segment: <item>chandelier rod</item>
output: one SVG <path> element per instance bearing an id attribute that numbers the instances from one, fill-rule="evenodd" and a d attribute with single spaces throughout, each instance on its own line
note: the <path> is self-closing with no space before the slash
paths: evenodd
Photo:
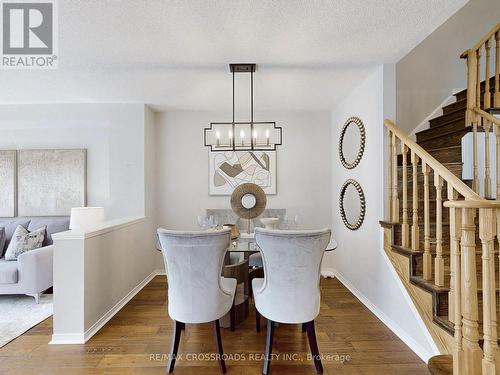
<path id="1" fill-rule="evenodd" d="M 251 71 L 251 126 L 250 133 L 251 149 L 254 150 L 254 140 L 256 143 L 256 137 L 254 137 L 254 99 L 253 80 L 253 71 Z"/>
<path id="2" fill-rule="evenodd" d="M 232 75 L 232 122 L 232 147 L 234 151 L 235 149 L 235 73 L 233 70 Z"/>

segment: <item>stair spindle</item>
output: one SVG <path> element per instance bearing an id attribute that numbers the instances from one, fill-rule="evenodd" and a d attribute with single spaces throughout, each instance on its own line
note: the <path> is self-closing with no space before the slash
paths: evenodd
<path id="1" fill-rule="evenodd" d="M 473 176 L 472 189 L 478 194 L 480 193 L 479 188 L 478 166 L 478 145 L 477 132 L 478 126 L 477 119 L 475 119 L 473 125 L 472 124 L 473 130 L 473 164 Z"/>
<path id="2" fill-rule="evenodd" d="M 480 188 L 478 172 L 478 147 L 477 132 L 481 122 L 481 118 L 476 113 L 473 128 L 473 144 L 474 154 L 473 177 L 473 189 L 476 193 L 480 194 Z M 476 73 L 476 97 L 476 108 L 481 108 L 481 97 L 480 93 L 481 89 L 481 47 L 476 52 L 476 60 L 477 64 Z"/>
<path id="3" fill-rule="evenodd" d="M 473 176 L 472 189 L 477 193 L 479 189 L 478 170 L 477 145 L 477 115 L 474 111 L 474 107 L 476 106 L 476 100 L 477 86 L 476 82 L 478 69 L 477 62 L 477 55 L 474 51 L 470 50 L 467 56 L 467 99 L 466 122 L 466 126 L 473 126 Z"/>
<path id="4" fill-rule="evenodd" d="M 471 51 L 467 55 L 467 99 L 466 122 L 466 126 L 472 126 L 475 121 L 476 113 L 475 115 L 474 109 L 476 102 L 476 85 L 477 55 Z"/>
<path id="5" fill-rule="evenodd" d="M 495 83 L 494 102 L 494 106 L 499 109 L 500 105 L 500 30 L 495 33 L 496 48 L 495 59 Z"/>
<path id="6" fill-rule="evenodd" d="M 429 177 L 430 169 L 423 159 L 422 161 L 422 170 L 424 177 L 424 243 L 423 266 L 423 278 L 426 280 L 431 280 L 432 276 L 432 256 L 430 250 L 430 228 L 429 195 Z"/>
<path id="7" fill-rule="evenodd" d="M 434 260 L 435 281 L 435 285 L 440 286 L 444 286 L 444 262 L 442 254 L 442 245 L 443 241 L 442 234 L 442 195 L 443 181 L 442 177 L 438 175 L 439 174 L 434 170 L 434 183 L 436 191 L 436 256 Z"/>
<path id="8" fill-rule="evenodd" d="M 402 175 L 403 202 L 402 217 L 402 246 L 407 247 L 409 246 L 409 235 L 408 212 L 408 196 L 407 191 L 408 187 L 407 164 L 407 159 L 408 149 L 406 145 L 401 141 L 402 163 L 403 170 Z"/>
<path id="9" fill-rule="evenodd" d="M 398 179 L 397 156 L 397 146 L 398 140 L 395 134 L 393 132 L 392 137 L 392 153 L 393 167 L 392 171 L 393 171 L 392 181 L 393 185 L 392 208 L 392 221 L 398 224 L 399 220 L 399 208 L 398 185 Z"/>
<path id="10" fill-rule="evenodd" d="M 484 136 L 485 147 L 484 145 L 485 152 L 485 166 L 484 189 L 484 196 L 488 199 L 492 198 L 492 192 L 490 166 L 490 136 L 491 124 L 488 120 L 483 120 Z"/>
<path id="11" fill-rule="evenodd" d="M 494 240 L 494 224 L 493 209 L 479 209 L 479 236 L 481 240 L 482 248 L 482 257 L 483 313 L 483 321 L 484 343 L 483 347 L 484 355 L 482 362 L 482 374 L 495 375 L 496 359 L 498 354 L 497 333 L 496 310 L 495 271 Z"/>
<path id="12" fill-rule="evenodd" d="M 462 215 L 461 257 L 461 290 L 462 302 L 461 306 L 462 310 L 463 354 L 463 364 L 464 374 L 471 375 L 481 375 L 482 353 L 479 344 L 477 280 L 476 267 L 475 236 L 475 226 L 474 222 L 475 214 L 475 209 L 471 208 L 462 208 Z"/>
<path id="13" fill-rule="evenodd" d="M 496 155 L 496 199 L 500 199 L 500 126 L 495 124 L 494 127 L 494 132 L 496 140 L 495 157 Z"/>
<path id="14" fill-rule="evenodd" d="M 419 249 L 419 232 L 418 201 L 418 166 L 419 158 L 414 151 L 411 151 L 412 175 L 412 199 L 413 203 L 412 216 L 411 239 L 411 245 L 412 249 L 417 250 Z"/>
<path id="15" fill-rule="evenodd" d="M 485 59 L 485 91 L 483 97 L 484 109 L 486 110 L 490 108 L 491 104 L 490 81 L 490 39 L 488 39 L 485 43 L 485 52 L 486 50 Z"/>
<path id="16" fill-rule="evenodd" d="M 476 52 L 476 61 L 477 65 L 476 72 L 476 88 L 475 86 L 476 92 L 476 108 L 481 108 L 481 56 L 481 52 L 482 54 L 481 48 L 478 48 Z"/>
<path id="17" fill-rule="evenodd" d="M 387 211 L 388 222 L 393 222 L 392 204 L 393 192 L 393 185 L 392 181 L 393 171 L 392 144 L 392 140 L 393 140 L 391 131 L 387 130 L 387 134 L 388 156 L 388 188 Z"/>

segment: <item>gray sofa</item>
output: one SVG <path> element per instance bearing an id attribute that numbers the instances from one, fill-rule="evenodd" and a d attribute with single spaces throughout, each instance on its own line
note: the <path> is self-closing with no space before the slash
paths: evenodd
<path id="1" fill-rule="evenodd" d="M 22 218 L 0 218 L 0 226 L 5 228 L 7 240 L 4 248 L 0 250 L 0 294 L 25 294 L 33 296 L 38 304 L 39 297 L 41 293 L 49 288 L 53 286 L 53 247 L 52 234 L 68 230 L 69 228 L 69 217 L 26 217 Z M 46 234 L 42 248 L 29 251 L 20 255 L 16 261 L 7 261 L 4 257 L 5 252 L 15 230 L 18 225 L 22 225 L 30 231 L 46 226 Z"/>

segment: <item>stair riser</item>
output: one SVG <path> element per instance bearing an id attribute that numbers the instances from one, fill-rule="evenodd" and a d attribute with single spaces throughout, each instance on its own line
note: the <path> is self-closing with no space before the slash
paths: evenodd
<path id="1" fill-rule="evenodd" d="M 465 89 L 460 92 L 455 94 L 456 99 L 459 100 L 466 99 L 467 95 L 467 90 Z M 495 79 L 494 75 L 493 77 L 490 78 L 490 92 L 494 93 L 495 83 L 494 85 Z M 485 81 L 482 81 L 480 85 L 481 98 L 483 96 L 485 89 Z"/>
<path id="2" fill-rule="evenodd" d="M 423 148 L 427 150 L 433 149 L 435 148 L 453 146 L 457 146 L 461 145 L 461 138 L 471 130 L 464 128 L 464 130 L 459 131 L 449 134 L 448 133 L 445 137 L 441 137 L 423 141 L 418 139 L 418 133 L 417 136 L 417 143 Z"/>
<path id="3" fill-rule="evenodd" d="M 433 128 L 441 126 L 446 123 L 453 122 L 451 121 L 465 120 L 465 109 L 459 109 L 458 111 L 452 112 L 448 114 L 443 114 L 443 115 L 430 120 L 429 122 L 430 124 L 430 128 Z"/>
<path id="4" fill-rule="evenodd" d="M 461 100 L 450 104 L 442 108 L 443 114 L 448 114 L 457 110 L 460 109 L 466 110 L 466 100 Z"/>
<path id="5" fill-rule="evenodd" d="M 462 163 L 461 147 L 457 147 L 452 149 L 447 149 L 435 150 L 429 153 L 441 163 Z"/>
<path id="6" fill-rule="evenodd" d="M 426 130 L 417 133 L 417 140 L 420 142 L 428 140 L 428 139 L 455 131 L 465 129 L 465 118 L 463 117 L 456 120 L 445 125 L 442 125 L 438 127 L 432 127 Z"/>

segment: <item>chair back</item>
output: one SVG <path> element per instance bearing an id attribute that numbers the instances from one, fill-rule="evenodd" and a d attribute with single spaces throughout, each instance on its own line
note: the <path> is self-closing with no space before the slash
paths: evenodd
<path id="1" fill-rule="evenodd" d="M 230 244 L 230 229 L 211 232 L 177 231 L 158 229 L 158 235 L 162 250 L 168 282 L 168 313 L 173 320 L 186 323 L 201 323 L 217 320 L 227 313 L 226 307 L 232 303 L 232 294 L 221 286 L 221 275 L 225 252 Z"/>
<path id="2" fill-rule="evenodd" d="M 331 234 L 329 229 L 306 231 L 285 231 L 256 228 L 255 233 L 256 242 L 262 253 L 264 272 L 265 277 L 261 289 L 253 292 L 259 294 L 257 309 L 266 317 L 276 322 L 289 323 L 302 323 L 314 320 L 319 313 L 320 305 L 320 291 L 319 287 L 321 262 L 325 250 L 329 242 Z"/>

